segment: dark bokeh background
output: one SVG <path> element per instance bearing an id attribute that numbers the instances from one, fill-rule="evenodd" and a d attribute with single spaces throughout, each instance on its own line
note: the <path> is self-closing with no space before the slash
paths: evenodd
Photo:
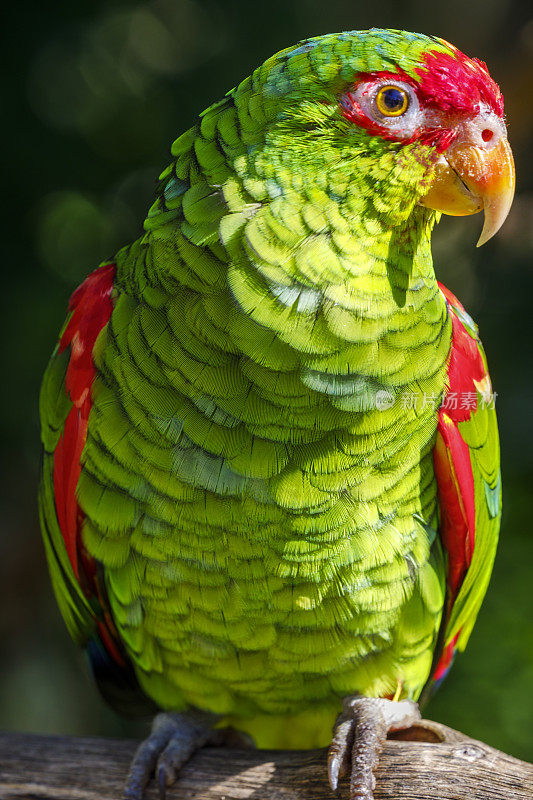
<path id="1" fill-rule="evenodd" d="M 533 19 L 528 1 L 502 0 L 430 2 L 423 0 L 352 2 L 341 0 L 277 0 L 256 4 L 234 0 L 154 0 L 150 2 L 28 1 L 10 5 L 5 30 L 2 112 L 7 179 L 4 183 L 2 309 L 1 390 L 0 583 L 2 593 L 0 625 L 0 726 L 16 730 L 113 735 L 131 731 L 99 699 L 62 624 L 51 596 L 38 529 L 35 499 L 39 457 L 37 409 L 38 385 L 74 286 L 115 249 L 139 235 L 159 170 L 167 163 L 170 142 L 191 124 L 196 114 L 238 82 L 270 54 L 309 35 L 370 26 L 395 27 L 440 35 L 486 61 L 505 94 L 510 136 L 517 162 L 518 192 L 509 220 L 500 234 L 480 250 L 474 249 L 482 218 L 444 219 L 434 238 L 438 276 L 456 292 L 479 323 L 489 359 L 500 417 L 505 507 L 501 544 L 491 586 L 466 655 L 459 657 L 448 679 L 426 712 L 430 715 L 520 757 L 533 758 L 532 494 L 533 448 L 532 292 L 533 288 L 533 177 L 532 153 Z"/>

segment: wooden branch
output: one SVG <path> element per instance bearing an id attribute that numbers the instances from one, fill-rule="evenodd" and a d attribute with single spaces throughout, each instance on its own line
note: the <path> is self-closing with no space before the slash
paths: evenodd
<path id="1" fill-rule="evenodd" d="M 432 733 L 417 727 L 401 735 L 403 740 L 389 740 L 382 755 L 377 775 L 376 800 L 533 800 L 533 765 L 520 761 L 437 723 L 430 723 Z M 0 799 L 8 800 L 24 798 L 30 800 L 121 800 L 123 783 L 137 743 L 130 740 L 61 737 L 6 733 L 0 735 Z M 223 748 L 204 748 L 183 769 L 179 782 L 167 794 L 168 800 L 311 800 L 330 800 L 334 797 L 326 781 L 326 754 L 324 750 L 291 751 L 230 750 Z M 157 800 L 158 794 L 153 782 L 146 794 L 146 800 Z M 347 797 L 347 785 L 345 781 L 339 793 L 343 800 Z"/>

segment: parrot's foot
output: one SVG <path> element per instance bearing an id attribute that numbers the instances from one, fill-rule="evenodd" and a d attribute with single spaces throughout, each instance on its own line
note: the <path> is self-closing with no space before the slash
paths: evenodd
<path id="1" fill-rule="evenodd" d="M 199 712 L 185 714 L 169 713 L 160 713 L 155 717 L 150 735 L 139 747 L 134 757 L 126 782 L 123 800 L 142 800 L 144 790 L 154 772 L 158 783 L 160 796 L 164 800 L 167 788 L 176 781 L 180 769 L 195 751 L 214 739 L 218 739 L 221 732 L 211 730 L 216 719 L 215 715 Z"/>
<path id="2" fill-rule="evenodd" d="M 409 699 L 398 702 L 385 699 L 356 696 L 343 699 L 343 710 L 336 722 L 328 756 L 328 773 L 330 785 L 335 792 L 339 779 L 351 772 L 349 800 L 373 800 L 373 791 L 375 787 L 375 770 L 388 733 L 420 724 L 421 717 L 417 704 Z"/>

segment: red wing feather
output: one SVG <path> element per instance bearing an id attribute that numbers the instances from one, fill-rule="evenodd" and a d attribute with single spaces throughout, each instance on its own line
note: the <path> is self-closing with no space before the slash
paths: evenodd
<path id="1" fill-rule="evenodd" d="M 98 584 L 96 564 L 85 551 L 79 538 L 84 515 L 78 504 L 76 492 L 81 470 L 81 457 L 86 440 L 89 416 L 92 404 L 91 391 L 96 373 L 93 357 L 93 352 L 97 337 L 108 322 L 113 309 L 112 293 L 115 274 L 115 264 L 108 264 L 97 269 L 74 291 L 69 304 L 70 316 L 60 338 L 59 353 L 70 347 L 70 358 L 65 379 L 65 389 L 73 404 L 65 423 L 64 429 L 54 453 L 53 480 L 57 517 L 69 559 L 77 579 L 87 595 L 97 597 L 102 608 L 103 620 L 97 622 L 100 637 L 108 651 L 118 664 L 124 664 L 124 660 L 114 641 L 114 625 L 106 609 Z"/>
<path id="2" fill-rule="evenodd" d="M 112 295 L 115 267 L 112 263 L 98 268 L 74 291 L 69 304 L 70 317 L 62 333 L 59 344 L 59 353 L 70 347 L 70 358 L 65 380 L 65 389 L 73 404 L 67 417 L 64 429 L 54 453 L 54 470 L 53 477 L 57 517 L 70 561 L 77 579 L 79 580 L 79 555 L 80 547 L 79 534 L 81 513 L 77 503 L 76 490 L 81 470 L 80 459 L 86 441 L 88 420 L 91 407 L 91 390 L 96 371 L 93 360 L 93 350 L 97 337 L 110 318 L 113 306 Z"/>
<path id="3" fill-rule="evenodd" d="M 451 292 L 439 284 L 441 290 L 446 299 L 452 322 L 452 342 L 447 374 L 447 387 L 439 415 L 436 441 L 433 456 L 440 508 L 440 536 L 447 555 L 447 574 L 448 600 L 444 621 L 448 619 L 452 608 L 471 563 L 475 545 L 475 491 L 470 449 L 461 436 L 458 423 L 468 420 L 477 409 L 477 393 L 488 377 L 475 334 L 475 330 L 469 331 L 470 323 L 474 327 L 463 307 Z M 444 649 L 433 676 L 434 681 L 444 676 L 452 661 L 457 635 Z"/>

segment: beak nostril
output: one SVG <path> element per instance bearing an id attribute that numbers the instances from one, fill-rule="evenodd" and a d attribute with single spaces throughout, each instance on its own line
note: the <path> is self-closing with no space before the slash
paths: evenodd
<path id="1" fill-rule="evenodd" d="M 494 135 L 494 133 L 491 129 L 487 128 L 482 131 L 481 136 L 484 142 L 490 142 Z"/>

